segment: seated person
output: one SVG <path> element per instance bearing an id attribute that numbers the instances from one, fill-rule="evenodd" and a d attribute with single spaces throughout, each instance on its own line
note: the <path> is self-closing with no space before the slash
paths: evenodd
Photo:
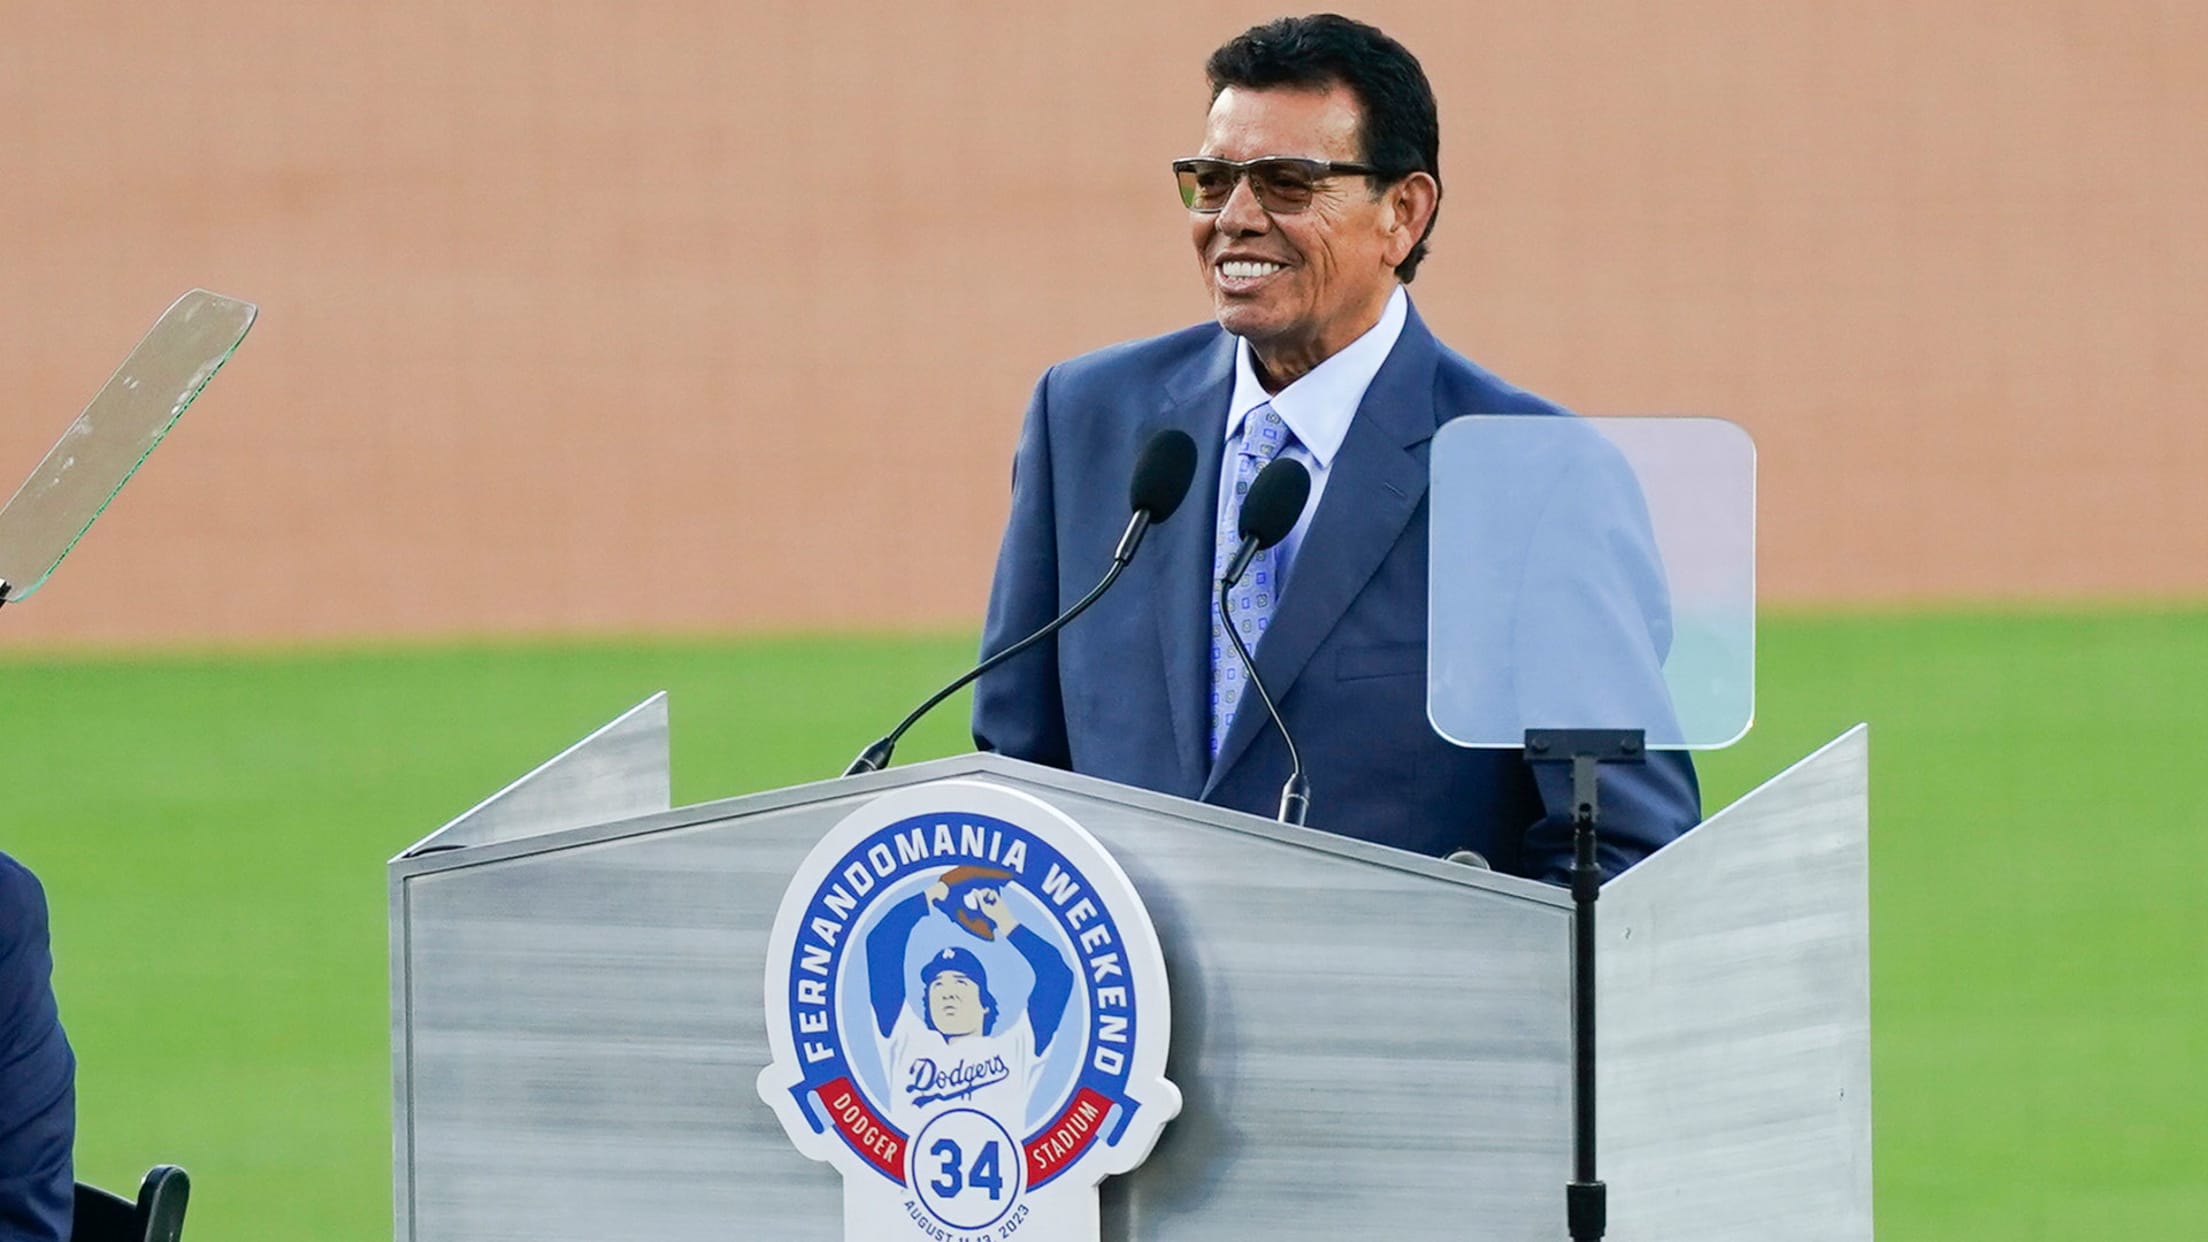
<path id="1" fill-rule="evenodd" d="M 51 958 L 44 893 L 37 879 L 14 859 L 0 853 L 0 1237 L 13 1242 L 62 1242 L 70 1236 L 73 1200 L 74 1058 L 61 1026 L 51 984 Z"/>

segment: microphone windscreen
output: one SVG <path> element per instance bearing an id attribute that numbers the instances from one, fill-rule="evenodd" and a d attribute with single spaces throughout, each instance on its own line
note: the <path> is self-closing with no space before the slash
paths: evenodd
<path id="1" fill-rule="evenodd" d="M 1277 458 L 1262 470 L 1249 488 L 1240 513 L 1238 531 L 1243 538 L 1254 538 L 1260 550 L 1275 546 L 1292 531 L 1301 516 L 1309 495 L 1311 482 L 1308 470 L 1299 462 L 1284 457 Z"/>
<path id="2" fill-rule="evenodd" d="M 1172 515 L 1189 491 L 1195 474 L 1197 452 L 1194 440 L 1184 431 L 1169 429 L 1158 432 L 1142 448 L 1130 482 L 1130 506 L 1132 511 L 1149 511 L 1152 523 L 1162 523 Z"/>

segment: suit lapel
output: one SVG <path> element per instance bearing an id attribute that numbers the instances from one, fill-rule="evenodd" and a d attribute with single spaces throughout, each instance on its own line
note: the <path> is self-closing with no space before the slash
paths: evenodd
<path id="1" fill-rule="evenodd" d="M 1152 544 L 1137 568 L 1150 576 L 1147 595 L 1159 605 L 1151 610 L 1160 648 L 1180 785 L 1174 792 L 1193 798 L 1202 787 L 1209 767 L 1210 597 L 1220 468 L 1226 413 L 1232 390 L 1236 339 L 1222 330 L 1215 345 L 1190 366 L 1167 378 L 1165 397 L 1140 432 L 1138 444 L 1162 429 L 1177 428 L 1190 434 L 1197 447 L 1195 474 L 1189 493 L 1177 513 L 1148 537 Z"/>
<path id="2" fill-rule="evenodd" d="M 1319 646 L 1354 601 L 1402 534 L 1424 495 L 1429 477 L 1424 459 L 1416 451 L 1436 430 L 1433 387 L 1439 347 L 1412 307 L 1396 344 L 1367 390 L 1330 471 L 1322 500 L 1289 571 L 1280 604 L 1254 656 L 1259 675 L 1277 702 L 1284 700 Z M 1207 797 L 1271 721 L 1254 692 L 1243 699 L 1202 790 Z"/>

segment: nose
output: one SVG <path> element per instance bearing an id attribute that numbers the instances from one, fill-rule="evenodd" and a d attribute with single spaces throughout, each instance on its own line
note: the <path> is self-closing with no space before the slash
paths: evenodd
<path id="1" fill-rule="evenodd" d="M 1271 218 L 1258 201 L 1248 176 L 1237 180 L 1226 203 L 1218 213 L 1216 227 L 1221 231 L 1237 237 L 1262 233 L 1270 228 Z"/>

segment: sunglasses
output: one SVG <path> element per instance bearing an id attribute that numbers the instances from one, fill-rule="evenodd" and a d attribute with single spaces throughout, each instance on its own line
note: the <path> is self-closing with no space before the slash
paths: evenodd
<path id="1" fill-rule="evenodd" d="M 1206 214 L 1223 211 L 1237 183 L 1246 177 L 1260 206 L 1270 214 L 1295 214 L 1309 206 L 1318 182 L 1338 175 L 1378 175 L 1380 170 L 1370 165 L 1285 156 L 1270 156 L 1244 161 L 1197 157 L 1175 160 L 1172 165 L 1185 208 Z"/>

